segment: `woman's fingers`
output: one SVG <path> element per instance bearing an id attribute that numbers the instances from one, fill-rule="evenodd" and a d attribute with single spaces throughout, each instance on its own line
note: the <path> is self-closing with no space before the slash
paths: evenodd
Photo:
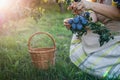
<path id="1" fill-rule="evenodd" d="M 80 14 L 83 10 L 83 6 L 84 7 L 82 0 L 81 2 L 73 2 L 68 8 L 68 10 L 72 10 L 73 14 L 78 15 L 76 14 Z"/>
<path id="2" fill-rule="evenodd" d="M 71 25 L 67 23 L 64 23 L 64 26 L 68 29 L 70 29 Z"/>
<path id="3" fill-rule="evenodd" d="M 82 2 L 75 2 L 74 1 L 72 10 L 73 14 L 80 14 L 83 10 L 83 6 Z"/>
<path id="4" fill-rule="evenodd" d="M 68 18 L 64 20 L 64 23 L 68 23 L 69 18 L 68 20 Z"/>
<path id="5" fill-rule="evenodd" d="M 68 18 L 64 20 L 64 27 L 65 25 L 67 29 L 70 29 L 71 25 L 67 22 L 71 19 L 73 18 Z"/>
<path id="6" fill-rule="evenodd" d="M 65 27 L 68 29 L 69 30 L 71 26 L 72 25 L 69 25 Z"/>
<path id="7" fill-rule="evenodd" d="M 77 10 L 82 10 L 84 6 L 82 2 L 81 1 L 78 5 L 77 3 Z"/>
<path id="8" fill-rule="evenodd" d="M 65 21 L 63 22 L 67 22 L 71 19 L 74 19 L 72 18 L 68 18 L 63 20 Z"/>
<path id="9" fill-rule="evenodd" d="M 91 2 L 84 0 L 80 0 L 82 1 L 78 3 L 77 6 L 77 10 L 89 9 L 91 4 Z"/>

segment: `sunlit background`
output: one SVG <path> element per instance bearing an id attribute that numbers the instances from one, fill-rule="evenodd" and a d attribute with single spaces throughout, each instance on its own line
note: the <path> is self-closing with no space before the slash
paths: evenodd
<path id="1" fill-rule="evenodd" d="M 0 0 L 0 9 L 5 9 L 9 8 L 11 4 L 11 0 Z"/>
<path id="2" fill-rule="evenodd" d="M 6 23 L 7 22 L 15 16 L 16 16 L 15 12 L 18 11 L 16 4 L 17 1 L 21 1 L 19 0 L 0 0 L 0 19 L 1 23 L 0 21 L 1 25 L 2 23 Z"/>

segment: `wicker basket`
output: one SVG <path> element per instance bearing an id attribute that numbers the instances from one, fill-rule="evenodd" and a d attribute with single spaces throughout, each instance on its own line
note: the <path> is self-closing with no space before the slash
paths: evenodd
<path id="1" fill-rule="evenodd" d="M 38 32 L 34 34 L 29 38 L 28 43 L 28 49 L 30 50 L 28 50 L 31 56 L 32 62 L 35 66 L 41 69 L 48 69 L 49 67 L 54 65 L 55 63 L 55 52 L 56 48 L 55 41 L 52 36 L 48 33 L 44 32 Z M 32 48 L 30 43 L 31 43 L 32 38 L 36 35 L 38 35 L 39 34 L 44 34 L 48 36 L 49 38 L 50 36 L 50 38 L 53 42 L 53 44 L 54 46 L 50 48 Z"/>

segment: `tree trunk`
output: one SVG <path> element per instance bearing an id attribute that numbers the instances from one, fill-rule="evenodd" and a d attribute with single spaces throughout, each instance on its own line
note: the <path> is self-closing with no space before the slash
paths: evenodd
<path id="1" fill-rule="evenodd" d="M 61 13 L 64 13 L 65 12 L 64 3 L 60 2 L 61 3 L 58 3 L 60 10 Z"/>

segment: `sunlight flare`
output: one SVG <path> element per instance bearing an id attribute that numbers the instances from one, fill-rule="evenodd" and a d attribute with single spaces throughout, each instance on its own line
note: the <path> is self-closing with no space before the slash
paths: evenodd
<path id="1" fill-rule="evenodd" d="M 11 0 L 0 0 L 0 9 L 10 8 L 8 7 L 10 7 L 10 4 Z"/>

